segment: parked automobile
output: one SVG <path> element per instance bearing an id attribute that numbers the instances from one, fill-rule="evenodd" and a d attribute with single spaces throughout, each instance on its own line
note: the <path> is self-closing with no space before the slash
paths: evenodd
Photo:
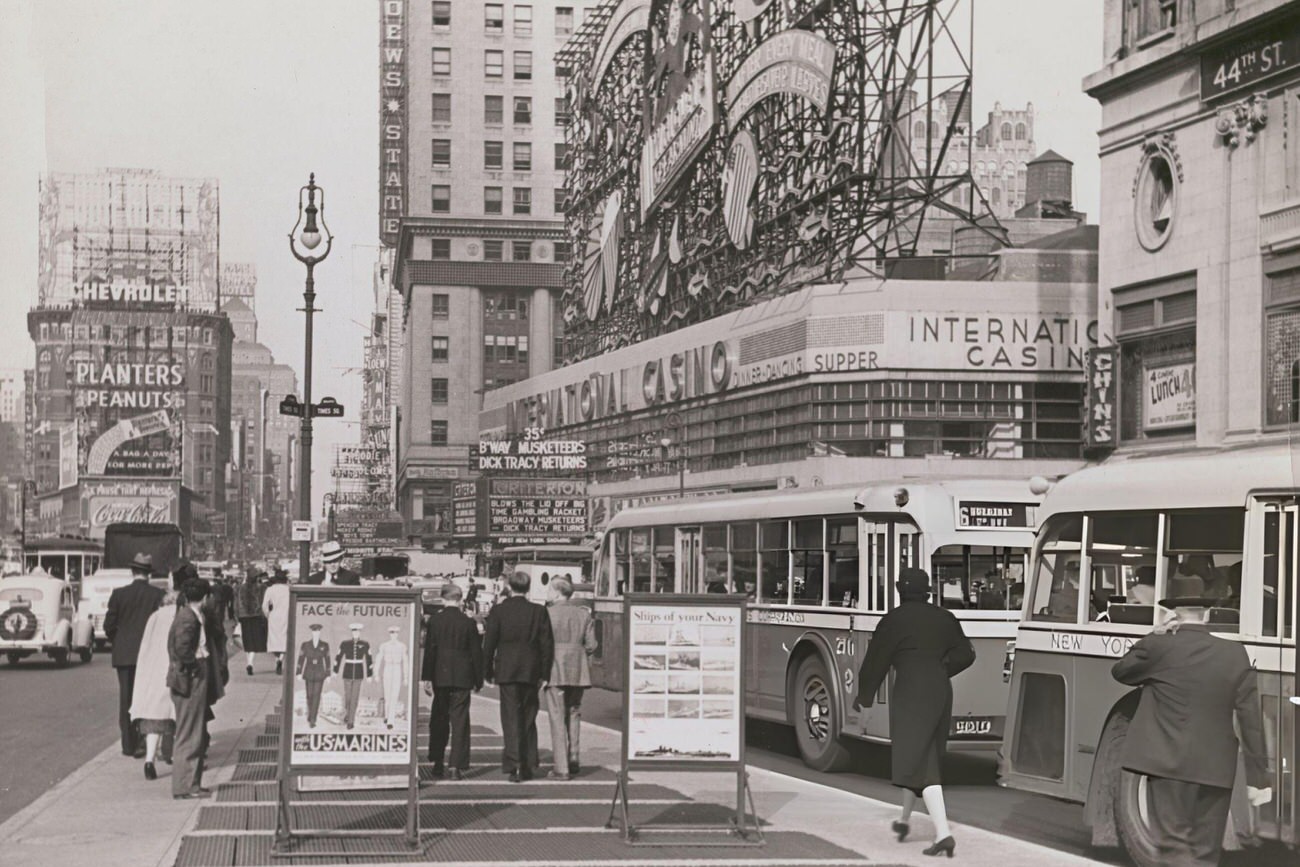
<path id="1" fill-rule="evenodd" d="M 130 569 L 118 568 L 103 568 L 91 575 L 87 576 L 81 581 L 80 600 L 80 612 L 93 626 L 93 636 L 96 647 L 101 649 L 108 644 L 108 638 L 103 628 L 109 598 L 113 590 L 130 583 L 133 579 L 133 574 Z"/>
<path id="2" fill-rule="evenodd" d="M 43 652 L 60 666 L 66 665 L 74 652 L 83 662 L 89 662 L 93 654 L 93 628 L 88 618 L 78 612 L 76 594 L 72 583 L 41 573 L 7 577 L 0 581 L 0 652 L 6 655 L 9 664 L 14 665 L 27 656 Z"/>

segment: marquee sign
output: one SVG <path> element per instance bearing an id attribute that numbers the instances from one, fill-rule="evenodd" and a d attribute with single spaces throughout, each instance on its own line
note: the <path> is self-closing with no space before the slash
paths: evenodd
<path id="1" fill-rule="evenodd" d="M 573 114 L 566 138 L 573 171 L 566 176 L 566 226 L 575 255 L 566 269 L 563 310 L 570 361 L 589 358 L 810 283 L 837 281 L 850 265 L 873 271 L 892 258 L 914 255 L 925 208 L 971 181 L 968 174 L 948 174 L 947 150 L 958 127 L 969 120 L 969 69 L 962 58 L 964 37 L 948 30 L 956 0 L 911 4 L 863 4 L 850 0 L 612 0 L 557 53 L 557 61 L 575 72 L 568 94 Z M 923 143 L 929 155 L 906 154 L 917 118 L 945 118 L 945 126 Z M 901 81 L 909 98 L 898 99 Z"/>
<path id="2" fill-rule="evenodd" d="M 379 235 L 382 244 L 391 248 L 397 244 L 401 218 L 405 215 L 406 175 L 407 100 L 405 50 L 406 46 L 407 0 L 381 0 L 380 81 L 381 136 L 379 145 L 380 209 Z"/>

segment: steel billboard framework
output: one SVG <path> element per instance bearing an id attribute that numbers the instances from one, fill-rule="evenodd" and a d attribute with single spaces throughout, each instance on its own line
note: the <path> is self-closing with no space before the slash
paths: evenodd
<path id="1" fill-rule="evenodd" d="M 566 220 L 573 255 L 564 275 L 565 362 L 591 357 L 813 283 L 836 282 L 853 273 L 886 275 L 897 261 L 915 256 L 928 211 L 938 207 L 962 224 L 999 231 L 969 173 L 971 79 L 969 13 L 960 0 L 608 0 L 596 9 L 556 58 L 570 72 Z"/>

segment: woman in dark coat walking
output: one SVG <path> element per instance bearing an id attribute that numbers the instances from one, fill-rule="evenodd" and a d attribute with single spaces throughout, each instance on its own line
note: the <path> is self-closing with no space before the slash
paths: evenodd
<path id="1" fill-rule="evenodd" d="M 903 788 L 902 817 L 891 826 L 901 842 L 910 830 L 908 823 L 919 794 L 935 826 L 936 843 L 924 850 L 924 855 L 953 855 L 956 846 L 947 822 L 941 782 L 941 763 L 951 722 L 952 700 L 951 678 L 972 665 L 976 656 L 957 619 L 948 610 L 929 603 L 930 576 L 918 568 L 901 569 L 897 587 L 902 603 L 882 618 L 872 637 L 858 676 L 858 693 L 854 703 L 855 709 L 871 706 L 891 667 L 897 672 L 889 704 L 893 785 Z"/>

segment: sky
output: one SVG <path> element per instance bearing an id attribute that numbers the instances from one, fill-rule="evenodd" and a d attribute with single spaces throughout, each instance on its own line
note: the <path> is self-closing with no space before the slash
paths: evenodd
<path id="1" fill-rule="evenodd" d="M 177 177 L 212 177 L 220 180 L 222 262 L 254 262 L 258 275 L 257 305 L 261 341 L 301 374 L 303 349 L 302 287 L 305 271 L 287 249 L 287 235 L 297 218 L 297 191 L 312 171 L 328 194 L 326 220 L 337 241 L 329 258 L 316 269 L 318 305 L 314 396 L 332 395 L 345 404 L 351 417 L 359 410 L 362 339 L 372 306 L 371 272 L 377 249 L 379 0 L 222 0 L 208 4 L 159 0 L 0 0 L 0 328 L 0 376 L 17 375 L 33 361 L 24 314 L 36 301 L 38 219 L 37 180 L 45 172 L 92 172 L 105 167 L 151 168 Z M 967 0 L 974 13 L 974 113 L 977 127 L 997 100 L 1006 109 L 1034 103 L 1038 150 L 1054 149 L 1075 162 L 1075 205 L 1095 220 L 1098 211 L 1097 104 L 1080 91 L 1081 78 L 1101 67 L 1102 3 L 1077 0 Z M 313 488 L 318 502 L 329 480 L 326 458 L 333 443 L 356 441 L 357 427 L 322 418 L 317 425 Z"/>

